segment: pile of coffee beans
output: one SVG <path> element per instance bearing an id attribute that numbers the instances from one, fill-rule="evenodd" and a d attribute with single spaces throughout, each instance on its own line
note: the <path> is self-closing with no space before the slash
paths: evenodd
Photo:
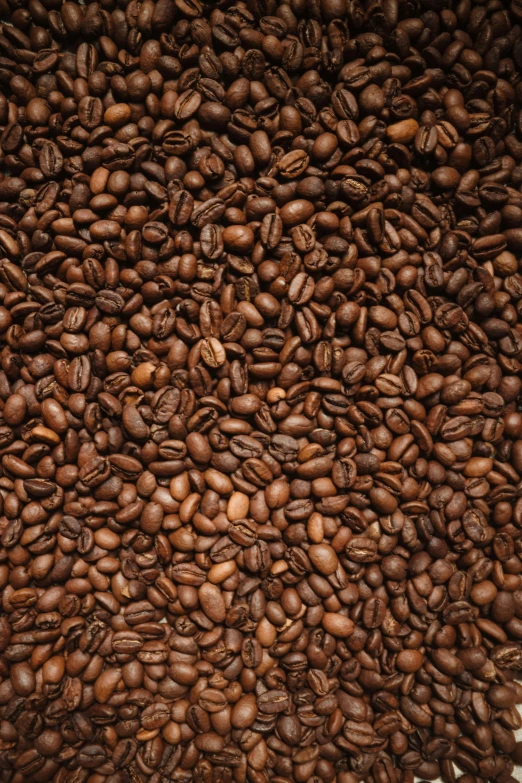
<path id="1" fill-rule="evenodd" d="M 522 604 L 522 0 L 175 0 L 0 0 L 0 783 L 412 783 L 416 780 L 511 783 L 522 752 L 514 734 L 521 726 Z"/>

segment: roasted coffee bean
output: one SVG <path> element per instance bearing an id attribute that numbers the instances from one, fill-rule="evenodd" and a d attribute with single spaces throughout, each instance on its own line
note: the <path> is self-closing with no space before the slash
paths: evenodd
<path id="1" fill-rule="evenodd" d="M 522 470 L 522 206 L 521 3 L 339 0 L 226 3 L 174 0 L 4 2 L 0 32 L 0 533 L 0 768 L 6 781 L 185 783 L 414 783 L 414 779 L 513 782 L 522 752 L 516 737 L 522 663 L 521 502 Z"/>

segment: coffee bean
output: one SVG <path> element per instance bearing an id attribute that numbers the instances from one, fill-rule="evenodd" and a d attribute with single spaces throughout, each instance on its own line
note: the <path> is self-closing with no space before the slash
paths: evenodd
<path id="1" fill-rule="evenodd" d="M 0 437 L 1 587 L 0 766 L 9 780 L 183 781 L 413 783 L 414 778 L 512 783 L 522 752 L 517 741 L 522 638 L 520 553 L 522 446 L 519 252 L 522 246 L 519 4 L 366 2 L 207 4 L 192 0 L 76 4 L 32 1 L 5 6 L 0 37 L 0 203 Z"/>

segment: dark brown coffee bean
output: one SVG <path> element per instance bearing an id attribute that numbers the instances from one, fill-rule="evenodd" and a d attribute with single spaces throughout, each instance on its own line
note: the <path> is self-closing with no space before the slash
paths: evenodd
<path id="1" fill-rule="evenodd" d="M 432 3 L 426 11 L 411 4 L 343 2 L 224 5 L 190 0 L 76 4 L 32 1 L 5 7 L 0 38 L 0 240 L 1 588 L 0 766 L 8 777 L 81 783 L 85 780 L 274 781 L 412 783 L 413 778 L 511 781 L 522 754 L 516 742 L 522 638 L 519 530 L 522 523 L 521 306 L 521 174 L 520 3 Z"/>

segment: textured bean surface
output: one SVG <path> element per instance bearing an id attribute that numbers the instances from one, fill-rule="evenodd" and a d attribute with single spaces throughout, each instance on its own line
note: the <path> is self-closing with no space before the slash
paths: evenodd
<path id="1" fill-rule="evenodd" d="M 117 0 L 0 0 L 0 783 L 401 783 L 439 779 L 446 783 L 515 783 L 522 750 L 518 737 L 522 643 L 522 2 L 495 0 Z"/>

